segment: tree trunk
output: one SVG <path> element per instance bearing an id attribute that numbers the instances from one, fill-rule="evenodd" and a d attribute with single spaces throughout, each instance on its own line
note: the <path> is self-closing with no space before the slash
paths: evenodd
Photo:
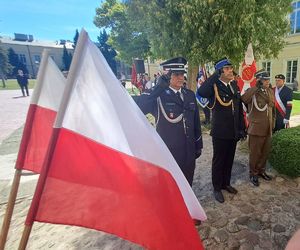
<path id="1" fill-rule="evenodd" d="M 188 70 L 188 88 L 193 91 L 196 92 L 197 88 L 197 84 L 196 80 L 199 69 L 199 66 L 193 65 L 189 65 Z"/>
<path id="2" fill-rule="evenodd" d="M 6 88 L 6 85 L 5 80 L 2 76 L 1 78 L 2 80 L 2 84 L 3 86 L 1 87 Z"/>
<path id="3" fill-rule="evenodd" d="M 4 76 L 1 72 L 0 75 L 2 81 L 2 85 L 4 85 L 1 87 L 6 88 L 6 84 Z"/>

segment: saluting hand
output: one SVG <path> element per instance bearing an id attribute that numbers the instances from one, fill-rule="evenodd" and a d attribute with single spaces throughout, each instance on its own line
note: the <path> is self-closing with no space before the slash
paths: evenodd
<path id="1" fill-rule="evenodd" d="M 157 98 L 163 91 L 169 87 L 170 83 L 171 75 L 171 71 L 169 71 L 168 74 L 163 75 L 159 77 L 157 81 L 157 85 L 154 88 L 150 95 L 152 99 L 153 98 Z"/>
<path id="2" fill-rule="evenodd" d="M 157 81 L 157 85 L 162 86 L 160 87 L 168 88 L 170 84 L 171 75 L 171 71 L 167 72 L 169 73 L 163 75 L 159 77 Z"/>

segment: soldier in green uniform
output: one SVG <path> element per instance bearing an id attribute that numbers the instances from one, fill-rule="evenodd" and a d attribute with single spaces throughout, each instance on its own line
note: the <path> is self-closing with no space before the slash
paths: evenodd
<path id="1" fill-rule="evenodd" d="M 261 70 L 256 73 L 257 82 L 255 86 L 247 90 L 242 97 L 243 102 L 248 106 L 248 117 L 249 125 L 247 130 L 249 138 L 249 158 L 250 176 L 250 180 L 255 186 L 259 186 L 259 182 L 258 178 L 259 176 L 268 181 L 272 178 L 265 172 L 266 164 L 271 145 L 271 137 L 275 122 L 275 108 L 274 95 L 272 90 L 270 87 L 270 77 L 268 72 Z"/>

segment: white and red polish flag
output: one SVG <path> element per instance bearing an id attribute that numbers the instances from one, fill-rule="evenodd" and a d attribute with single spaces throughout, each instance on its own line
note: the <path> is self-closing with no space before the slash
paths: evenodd
<path id="1" fill-rule="evenodd" d="M 49 55 L 49 50 L 44 50 L 41 63 L 39 69 L 36 85 L 34 89 L 27 115 L 15 168 L 21 170 L 29 170 L 36 173 L 40 173 L 51 136 L 53 126 L 56 116 L 62 97 L 66 83 L 66 80 L 61 72 L 55 63 Z"/>
<path id="2" fill-rule="evenodd" d="M 250 43 L 247 48 L 247 50 L 245 54 L 245 58 L 243 63 L 240 69 L 240 76 L 238 80 L 238 85 L 242 94 L 249 88 L 255 86 L 256 81 L 255 76 L 256 70 L 257 72 L 256 63 L 254 57 L 253 51 L 252 44 Z"/>
<path id="3" fill-rule="evenodd" d="M 99 49 L 89 39 L 86 32 L 82 30 L 78 41 L 61 106 L 59 110 L 46 160 L 42 171 L 26 222 L 26 226 L 31 226 L 34 221 L 80 226 L 107 232 L 141 245 L 149 249 L 203 249 L 201 241 L 192 219 L 205 220 L 206 215 L 180 169 L 164 143 L 110 69 Z"/>

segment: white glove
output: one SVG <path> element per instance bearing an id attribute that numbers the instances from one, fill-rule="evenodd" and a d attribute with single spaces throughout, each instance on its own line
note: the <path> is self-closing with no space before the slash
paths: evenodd
<path id="1" fill-rule="evenodd" d="M 286 124 L 290 123 L 289 122 L 289 120 L 285 119 L 283 119 L 283 123 Z"/>

